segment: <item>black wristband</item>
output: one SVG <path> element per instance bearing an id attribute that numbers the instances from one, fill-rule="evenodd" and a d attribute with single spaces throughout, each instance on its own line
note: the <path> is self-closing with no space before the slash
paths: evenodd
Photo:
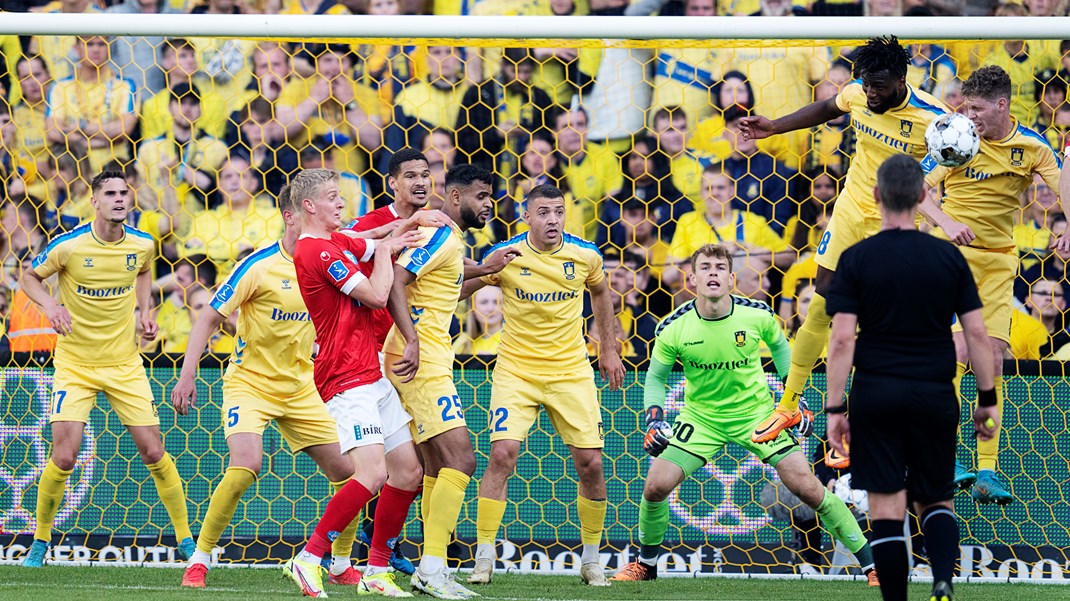
<path id="1" fill-rule="evenodd" d="M 994 388 L 987 390 L 978 390 L 978 405 L 981 407 L 991 407 L 997 405 L 997 397 L 995 389 Z"/>
<path id="2" fill-rule="evenodd" d="M 664 416 L 664 411 L 662 407 L 656 405 L 651 407 L 646 410 L 646 423 L 649 424 L 654 421 L 665 421 Z"/>
<path id="3" fill-rule="evenodd" d="M 847 414 L 847 407 L 846 403 L 834 406 L 826 406 L 823 411 L 827 414 Z"/>

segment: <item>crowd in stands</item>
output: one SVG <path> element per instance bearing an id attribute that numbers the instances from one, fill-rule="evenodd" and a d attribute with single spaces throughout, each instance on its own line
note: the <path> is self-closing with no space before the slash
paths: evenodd
<path id="1" fill-rule="evenodd" d="M 19 275 L 49 240 L 91 217 L 89 179 L 104 168 L 125 171 L 137 198 L 129 223 L 153 235 L 160 248 L 153 269 L 161 337 L 144 351 L 182 353 L 191 326 L 216 286 L 249 251 L 280 236 L 283 225 L 275 194 L 298 169 L 324 167 L 339 170 L 348 219 L 392 201 L 383 173 L 393 151 L 416 147 L 428 156 L 438 204 L 447 168 L 462 161 L 480 164 L 498 175 L 494 220 L 465 239 L 475 260 L 493 243 L 523 232 L 524 195 L 536 185 L 552 183 L 567 193 L 567 231 L 601 247 L 631 361 L 645 360 L 657 322 L 690 297 L 687 258 L 702 244 L 721 242 L 735 248 L 737 294 L 769 302 L 791 336 L 805 315 L 816 271 L 813 256 L 854 152 L 855 134 L 847 117 L 811 129 L 754 143 L 739 135 L 739 119 L 756 113 L 776 118 L 836 93 L 851 80 L 852 47 L 770 44 L 734 47 L 728 42 L 641 49 L 400 46 L 377 40 L 330 44 L 214 38 L 0 36 L 0 303 L 7 350 L 47 352 L 56 341 L 46 321 L 18 288 Z M 670 16 L 947 15 L 1066 15 L 1070 0 L 994 4 L 971 0 L 632 0 L 124 0 L 107 5 L 103 0 L 5 1 L 6 10 L 57 12 L 240 14 L 419 14 Z M 996 64 L 1009 71 L 1015 84 L 1012 114 L 1061 149 L 1070 133 L 1070 39 L 913 45 L 908 83 L 961 110 L 961 82 L 980 65 Z M 1067 226 L 1054 192 L 1039 181 L 1024 195 L 1015 240 L 1022 259 L 1011 349 L 1015 359 L 1070 358 L 1070 331 L 1066 322 L 1069 258 L 1049 252 L 1049 241 Z M 502 325 L 501 292 L 486 287 L 458 312 L 456 347 L 460 354 L 494 355 Z M 211 345 L 214 352 L 230 352 L 233 323 L 226 323 Z"/>

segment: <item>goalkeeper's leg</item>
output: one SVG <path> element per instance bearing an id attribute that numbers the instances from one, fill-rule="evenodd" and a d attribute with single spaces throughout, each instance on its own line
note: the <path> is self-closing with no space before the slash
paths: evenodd
<path id="1" fill-rule="evenodd" d="M 834 538 L 844 544 L 855 556 L 863 571 L 868 575 L 873 571 L 873 557 L 869 544 L 856 519 L 844 502 L 825 488 L 813 473 L 802 452 L 794 449 L 775 462 L 774 467 L 785 486 L 801 500 L 815 510 L 822 524 Z"/>
<path id="2" fill-rule="evenodd" d="M 640 507 L 638 540 L 640 545 L 640 555 L 637 560 L 624 566 L 611 580 L 616 581 L 634 581 L 653 580 L 657 578 L 657 564 L 669 519 L 668 497 L 690 472 L 697 468 L 692 465 L 697 462 L 699 468 L 706 463 L 676 447 L 669 447 L 662 455 L 651 462 L 644 486 L 643 497 Z"/>
<path id="3" fill-rule="evenodd" d="M 826 347 L 830 333 L 831 318 L 826 311 L 825 298 L 822 294 L 814 292 L 807 316 L 796 337 L 792 352 L 790 369 L 785 384 L 785 390 L 780 402 L 772 415 L 755 429 L 751 437 L 753 442 L 767 442 L 775 439 L 781 431 L 799 424 L 802 420 L 799 404 L 804 389 L 813 367 Z M 818 271 L 818 290 L 825 292 L 834 272 L 819 266 Z"/>
<path id="4" fill-rule="evenodd" d="M 520 448 L 520 440 L 501 439 L 492 441 L 488 466 L 479 484 L 477 511 L 477 546 L 475 556 L 475 567 L 466 582 L 474 584 L 486 584 L 491 581 L 496 560 L 496 551 L 495 546 L 497 534 L 501 526 L 507 504 L 507 482 L 514 472 Z"/>

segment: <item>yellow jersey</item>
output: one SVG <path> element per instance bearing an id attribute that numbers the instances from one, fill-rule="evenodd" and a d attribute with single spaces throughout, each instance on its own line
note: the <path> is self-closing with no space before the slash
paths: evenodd
<path id="1" fill-rule="evenodd" d="M 573 194 L 573 202 L 566 217 L 569 231 L 575 232 L 584 239 L 596 239 L 599 226 L 599 212 L 602 201 L 620 189 L 623 182 L 620 158 L 604 145 L 588 144 L 583 158 L 579 161 L 563 159 L 561 164 L 568 190 Z"/>
<path id="2" fill-rule="evenodd" d="M 109 77 L 102 72 L 100 80 L 95 82 L 83 82 L 71 77 L 57 81 L 52 87 L 48 95 L 48 107 L 45 117 L 51 117 L 66 128 L 75 128 L 84 123 L 100 125 L 120 118 L 125 115 L 137 112 L 135 85 L 130 80 L 117 77 Z M 94 172 L 100 171 L 106 163 L 112 160 L 123 160 L 129 158 L 128 144 L 123 136 L 107 146 L 89 149 L 90 164 Z"/>
<path id="3" fill-rule="evenodd" d="M 707 220 L 705 213 L 690 212 L 680 217 L 670 247 L 669 254 L 677 260 L 689 259 L 696 250 L 706 244 L 730 243 L 748 244 L 766 249 L 774 253 L 787 250 L 788 245 L 770 226 L 764 218 L 753 213 L 732 209 L 726 224 L 714 229 Z"/>
<path id="4" fill-rule="evenodd" d="M 432 127 L 443 127 L 452 131 L 456 126 L 459 108 L 466 89 L 463 81 L 447 87 L 441 87 L 428 82 L 424 81 L 405 86 L 395 98 L 394 103 L 401 108 L 402 113 Z"/>
<path id="5" fill-rule="evenodd" d="M 752 48 L 737 48 L 733 50 L 730 59 L 732 67 L 726 67 L 726 71 L 732 69 L 745 73 L 755 94 L 754 109 L 756 113 L 773 118 L 784 116 L 810 103 L 813 95 L 813 87 L 811 83 L 821 81 L 825 76 L 831 57 L 828 47 L 801 48 L 757 46 Z"/>
<path id="6" fill-rule="evenodd" d="M 174 137 L 172 129 L 153 139 L 147 139 L 139 145 L 136 152 L 137 158 L 136 166 L 142 180 L 158 197 L 162 197 L 168 188 L 173 189 L 180 205 L 179 209 L 189 215 L 203 209 L 205 204 L 204 199 L 191 198 L 192 187 L 185 179 L 185 169 L 193 169 L 205 172 L 212 176 L 214 182 L 218 170 L 227 159 L 229 151 L 225 143 L 211 136 L 195 131 L 189 141 L 184 145 L 180 146 Z M 161 164 L 174 162 L 175 166 L 167 176 L 161 172 Z M 205 194 L 211 190 L 203 190 Z"/>
<path id="7" fill-rule="evenodd" d="M 1032 182 L 1034 173 L 1039 173 L 1051 190 L 1057 190 L 1061 166 L 1061 158 L 1042 135 L 1021 125 L 1012 118 L 1012 130 L 1008 136 L 1000 140 L 981 139 L 980 152 L 964 166 L 953 168 L 938 166 L 930 156 L 921 162 L 927 172 L 926 183 L 933 187 L 943 181 L 943 210 L 947 215 L 969 227 L 977 237 L 969 246 L 989 250 L 1011 251 L 1015 246 L 1013 235 L 1013 220 L 1020 207 L 1019 198 Z"/>
<path id="8" fill-rule="evenodd" d="M 463 281 L 465 246 L 460 232 L 453 225 L 436 228 L 419 228 L 426 241 L 420 246 L 404 250 L 395 263 L 415 275 L 415 280 L 406 287 L 408 310 L 419 338 L 420 352 L 420 362 L 452 369 L 454 354 L 449 331 L 453 315 L 457 306 Z M 384 352 L 399 356 L 403 353 L 405 342 L 396 325 L 389 332 L 383 348 Z"/>
<path id="9" fill-rule="evenodd" d="M 711 90 L 721 80 L 726 62 L 731 58 L 732 51 L 707 48 L 675 48 L 667 47 L 658 50 L 655 60 L 655 75 L 653 87 L 652 109 L 648 114 L 652 118 L 659 108 L 675 106 L 681 107 L 692 124 L 713 114 L 716 110 L 716 98 L 711 98 Z"/>
<path id="10" fill-rule="evenodd" d="M 1049 342 L 1049 334 L 1044 324 L 1039 320 L 1020 310 L 1014 309 L 1011 315 L 1010 342 L 1010 352 L 1013 358 L 1021 360 L 1041 360 L 1040 348 Z"/>
<path id="11" fill-rule="evenodd" d="M 840 110 L 850 113 L 852 124 L 857 136 L 856 151 L 846 175 L 845 185 L 837 203 L 846 202 L 865 217 L 877 220 L 881 218 L 873 198 L 877 169 L 887 159 L 896 154 L 909 154 L 920 161 L 926 156 L 925 131 L 931 121 L 937 116 L 948 112 L 944 104 L 929 94 L 907 85 L 907 95 L 902 104 L 879 115 L 868 110 L 866 96 L 859 79 L 846 86 L 836 97 L 836 105 Z"/>
<path id="12" fill-rule="evenodd" d="M 76 36 L 60 36 L 38 35 L 31 38 L 30 53 L 40 54 L 44 59 L 52 78 L 57 80 L 72 75 L 77 58 L 74 49 L 77 40 Z M 62 0 L 55 0 L 42 6 L 35 8 L 32 12 L 55 14 L 64 13 Z M 107 7 L 105 2 L 95 0 L 88 3 L 82 13 L 104 13 Z M 15 69 L 11 69 L 10 73 L 14 73 Z"/>
<path id="13" fill-rule="evenodd" d="M 687 198 L 693 202 L 696 211 L 703 211 L 702 191 L 702 174 L 705 168 L 701 159 L 690 151 L 685 149 L 682 153 L 671 159 L 670 166 L 673 185 Z"/>
<path id="14" fill-rule="evenodd" d="M 170 90 L 163 90 L 142 103 L 140 115 L 141 132 L 142 138 L 148 140 L 167 134 L 173 130 L 173 124 L 174 120 L 169 108 L 172 97 Z M 200 104 L 202 113 L 195 126 L 214 137 L 220 138 L 224 136 L 229 115 L 227 99 L 210 89 L 201 90 Z"/>
<path id="15" fill-rule="evenodd" d="M 1052 241 L 1052 232 L 1047 226 L 1031 221 L 1015 225 L 1013 229 L 1013 238 L 1019 255 L 1022 271 L 1027 270 L 1046 258 L 1051 252 L 1050 245 Z"/>
<path id="16" fill-rule="evenodd" d="M 12 108 L 11 116 L 16 128 L 16 146 L 24 159 L 32 161 L 37 165 L 47 165 L 50 157 L 46 135 L 46 118 L 47 106 L 43 101 L 38 107 L 32 107 L 24 103 L 20 103 Z M 38 178 L 33 183 L 27 182 L 27 191 L 31 195 L 43 200 L 47 195 L 47 181 L 43 178 Z"/>
<path id="17" fill-rule="evenodd" d="M 278 14 L 291 15 L 315 15 L 319 14 L 330 15 L 344 15 L 351 14 L 348 8 L 343 4 L 339 2 L 335 3 L 328 0 L 290 0 L 284 3 L 283 7 L 279 10 Z"/>
<path id="18" fill-rule="evenodd" d="M 158 325 L 158 336 L 151 349 L 155 350 L 158 344 L 160 352 L 169 353 L 184 353 L 187 347 L 189 335 L 192 330 L 193 323 L 189 312 L 179 299 L 178 303 L 170 297 L 165 299 L 157 308 L 155 318 Z"/>
<path id="19" fill-rule="evenodd" d="M 1038 112 L 1036 108 L 1037 103 L 1035 94 L 1037 85 L 1035 74 L 1046 69 L 1058 68 L 1059 64 L 1058 51 L 1053 56 L 1044 52 L 1045 46 L 1037 41 L 1027 41 L 1025 45 L 1024 54 L 1013 56 L 1009 53 L 1004 43 L 998 43 L 984 58 L 982 66 L 995 65 L 1007 72 L 1011 81 L 1011 114 L 1022 122 L 1031 123 L 1035 120 Z"/>
<path id="20" fill-rule="evenodd" d="M 36 276 L 46 278 L 58 273 L 59 299 L 69 312 L 72 320 L 72 333 L 58 338 L 55 359 L 88 366 L 122 365 L 139 359 L 135 331 L 135 281 L 139 273 L 146 270 L 154 254 L 155 242 L 149 234 L 125 225 L 124 235 L 118 242 L 104 242 L 95 235 L 89 222 L 53 239 L 31 264 Z"/>
<path id="21" fill-rule="evenodd" d="M 552 375 L 578 371 L 590 366 L 583 334 L 583 310 L 584 290 L 605 281 L 602 256 L 595 244 L 566 233 L 556 249 L 546 252 L 538 251 L 529 243 L 528 234 L 524 233 L 492 247 L 487 254 L 501 248 L 518 248 L 522 254 L 507 265 L 501 272 L 483 277 L 483 282 L 502 288 L 504 325 L 497 360 L 498 364 L 517 373 Z"/>
<path id="22" fill-rule="evenodd" d="M 214 209 L 201 212 L 194 217 L 190 230 L 184 244 L 184 256 L 204 253 L 218 266 L 221 275 L 229 273 L 236 258 L 244 248 L 256 248 L 281 236 L 285 225 L 279 210 L 253 203 L 244 211 L 236 211 L 224 204 Z"/>
<path id="23" fill-rule="evenodd" d="M 213 297 L 211 307 L 225 317 L 239 310 L 235 349 L 224 378 L 231 378 L 240 372 L 246 381 L 253 379 L 260 390 L 281 396 L 295 394 L 314 386 L 312 355 L 315 331 L 300 292 L 293 260 L 278 241 L 256 251 L 238 264 Z"/>

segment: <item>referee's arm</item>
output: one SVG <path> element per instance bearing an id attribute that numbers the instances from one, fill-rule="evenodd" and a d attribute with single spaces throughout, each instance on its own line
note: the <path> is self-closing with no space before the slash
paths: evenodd
<path id="1" fill-rule="evenodd" d="M 853 364 L 858 317 L 855 313 L 838 312 L 833 316 L 827 363 L 827 398 L 825 408 L 827 423 L 827 435 L 829 444 L 839 453 L 847 454 L 846 445 L 850 445 L 850 434 L 845 417 L 846 393 L 846 383 Z"/>
<path id="2" fill-rule="evenodd" d="M 990 440 L 998 430 L 1000 424 L 1001 416 L 996 404 L 996 395 L 994 387 L 995 371 L 991 348 L 981 309 L 975 309 L 958 316 L 962 325 L 966 341 L 970 364 L 974 371 L 978 392 L 978 404 L 973 413 L 974 426 L 979 440 Z"/>

